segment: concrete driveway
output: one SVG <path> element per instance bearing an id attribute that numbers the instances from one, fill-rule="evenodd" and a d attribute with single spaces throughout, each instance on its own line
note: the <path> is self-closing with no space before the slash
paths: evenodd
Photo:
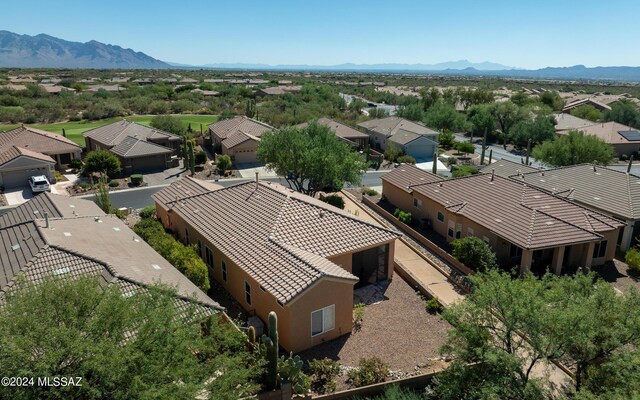
<path id="1" fill-rule="evenodd" d="M 7 203 L 7 205 L 12 206 L 19 205 L 24 203 L 30 199 L 34 197 L 30 187 L 23 187 L 9 190 L 4 193 Z"/>
<path id="2" fill-rule="evenodd" d="M 279 176 L 273 171 L 269 171 L 262 165 L 258 163 L 248 163 L 246 164 L 237 164 L 236 168 L 242 177 L 251 179 L 255 178 L 255 173 L 258 172 L 260 178 L 274 178 Z"/>

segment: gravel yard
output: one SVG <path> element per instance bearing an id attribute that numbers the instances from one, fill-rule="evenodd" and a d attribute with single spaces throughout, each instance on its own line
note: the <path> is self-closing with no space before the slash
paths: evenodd
<path id="1" fill-rule="evenodd" d="M 359 331 L 315 347 L 300 354 L 304 360 L 328 357 L 338 361 L 342 366 L 357 366 L 359 358 L 379 357 L 387 363 L 395 376 L 413 374 L 420 370 L 424 373 L 429 367 L 442 366 L 438 350 L 445 342 L 450 325 L 438 315 L 432 315 L 426 312 L 423 300 L 409 284 L 396 274 L 384 292 L 384 299 L 380 302 L 367 305 L 362 326 Z"/>
<path id="2" fill-rule="evenodd" d="M 592 269 L 597 273 L 606 281 L 612 284 L 617 289 L 624 292 L 633 286 L 640 291 L 640 283 L 637 278 L 630 276 L 627 270 L 628 268 L 627 264 L 620 260 L 615 259 L 601 266 L 595 267 Z"/>

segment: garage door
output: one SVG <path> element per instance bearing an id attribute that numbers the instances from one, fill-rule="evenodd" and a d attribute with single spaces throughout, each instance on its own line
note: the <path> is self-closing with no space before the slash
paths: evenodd
<path id="1" fill-rule="evenodd" d="M 46 175 L 46 170 L 42 169 L 43 170 L 23 170 L 7 172 L 3 172 L 2 175 L 3 186 L 7 189 L 21 187 L 28 185 L 27 179 L 33 175 Z"/>
<path id="2" fill-rule="evenodd" d="M 422 143 L 418 144 L 409 144 L 405 149 L 405 153 L 415 158 L 418 162 L 427 160 L 431 160 L 435 151 L 435 146 L 431 144 L 425 144 Z"/>
<path id="3" fill-rule="evenodd" d="M 257 159 L 256 152 L 252 150 L 243 150 L 239 151 L 236 151 L 235 155 L 234 156 L 234 161 L 236 164 L 247 163 L 253 163 L 257 161 Z"/>

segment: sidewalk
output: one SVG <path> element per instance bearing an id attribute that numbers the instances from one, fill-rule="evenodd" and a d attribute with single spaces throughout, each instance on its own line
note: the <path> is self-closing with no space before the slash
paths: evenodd
<path id="1" fill-rule="evenodd" d="M 405 269 L 408 273 L 437 298 L 440 303 L 447 306 L 465 297 L 459 293 L 459 289 L 443 274 L 417 252 L 410 247 L 401 240 L 396 240 L 395 247 L 395 261 Z M 379 226 L 383 226 L 371 215 L 363 208 L 344 195 L 340 194 L 345 199 L 345 211 L 355 215 L 362 219 Z"/>

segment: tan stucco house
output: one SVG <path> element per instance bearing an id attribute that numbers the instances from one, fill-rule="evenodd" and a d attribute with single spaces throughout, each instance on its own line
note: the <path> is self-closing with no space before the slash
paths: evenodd
<path id="1" fill-rule="evenodd" d="M 98 150 L 107 150 L 112 152 L 120 159 L 124 173 L 128 174 L 138 172 L 161 170 L 178 166 L 177 150 L 182 142 L 182 138 L 173 134 L 127 120 L 122 120 L 83 132 L 85 139 L 87 151 Z"/>
<path id="2" fill-rule="evenodd" d="M 438 148 L 439 132 L 427 127 L 421 123 L 408 120 L 398 117 L 386 117 L 388 118 L 376 119 L 362 122 L 357 125 L 370 136 L 370 145 L 375 149 L 386 150 L 390 143 L 394 144 L 402 150 L 404 154 L 412 156 L 419 162 L 430 161 Z"/>
<path id="3" fill-rule="evenodd" d="M 394 232 L 374 225 L 327 204 L 274 183 L 256 181 L 223 188 L 189 178 L 183 178 L 153 195 L 158 217 L 166 228 L 171 230 L 185 242 L 196 245 L 209 270 L 210 279 L 215 279 L 250 313 L 266 322 L 269 311 L 275 311 L 278 316 L 280 345 L 288 351 L 298 352 L 351 332 L 354 286 L 391 279 L 393 269 L 394 243 L 398 235 Z"/>
<path id="4" fill-rule="evenodd" d="M 231 119 L 219 121 L 208 126 L 214 148 L 220 146 L 222 154 L 229 155 L 235 164 L 250 163 L 254 163 L 258 162 L 257 155 L 257 150 L 260 140 L 261 135 L 266 132 L 275 129 L 267 124 L 245 116 L 238 116 Z"/>
<path id="5" fill-rule="evenodd" d="M 618 236 L 624 224 L 619 220 L 538 189 L 524 183 L 492 173 L 485 173 L 461 178 L 445 180 L 410 165 L 403 165 L 383 176 L 383 197 L 398 208 L 411 212 L 416 219 L 449 241 L 466 236 L 475 236 L 483 239 L 496 253 L 499 264 L 508 269 L 518 265 L 521 272 L 531 270 L 535 273 L 542 273 L 548 268 L 558 274 L 581 267 L 589 268 L 601 264 L 614 258 Z"/>

